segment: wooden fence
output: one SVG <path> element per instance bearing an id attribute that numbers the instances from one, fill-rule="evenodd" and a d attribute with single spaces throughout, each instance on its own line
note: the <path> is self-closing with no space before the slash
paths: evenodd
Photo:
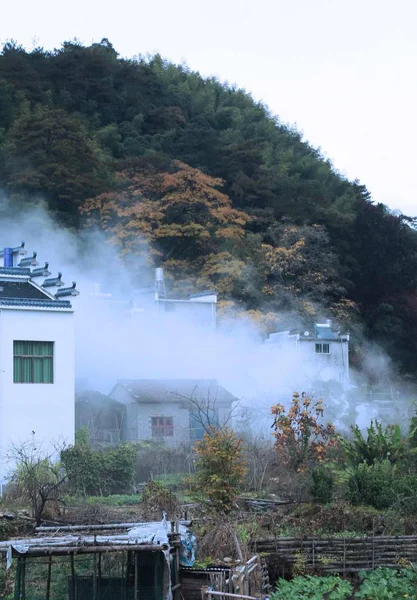
<path id="1" fill-rule="evenodd" d="M 311 537 L 301 538 L 275 537 L 260 539 L 253 543 L 253 550 L 258 553 L 277 554 L 283 561 L 293 566 L 295 562 L 301 567 L 315 571 L 344 574 L 356 572 L 365 569 L 372 569 L 379 566 L 395 568 L 408 563 L 417 563 L 417 536 L 372 536 L 368 537 Z"/>

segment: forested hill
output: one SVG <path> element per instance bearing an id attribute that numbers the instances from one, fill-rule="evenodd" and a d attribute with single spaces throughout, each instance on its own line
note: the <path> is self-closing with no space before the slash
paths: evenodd
<path id="1" fill-rule="evenodd" d="M 6 44 L 0 56 L 0 187 L 10 200 L 10 210 L 19 211 L 43 198 L 62 223 L 77 228 L 99 225 L 126 255 L 147 255 L 155 265 L 165 264 L 176 292 L 215 286 L 220 291 L 222 313 L 247 312 L 265 331 L 293 323 L 299 315 L 305 320 L 331 315 L 343 326 L 359 332 L 359 323 L 367 338 L 383 346 L 401 369 L 414 377 L 417 363 L 417 233 L 406 218 L 391 215 L 384 206 L 372 202 L 365 187 L 340 176 L 318 152 L 302 141 L 299 132 L 287 127 L 244 92 L 165 61 L 160 58 L 121 60 L 109 42 L 105 40 L 87 47 L 71 41 L 52 53 L 39 48 L 28 53 L 16 44 Z"/>

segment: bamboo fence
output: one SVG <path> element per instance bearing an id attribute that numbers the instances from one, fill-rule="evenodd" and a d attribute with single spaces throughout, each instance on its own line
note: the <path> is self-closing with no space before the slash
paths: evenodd
<path id="1" fill-rule="evenodd" d="M 417 563 L 417 536 L 370 536 L 368 537 L 311 537 L 300 538 L 280 537 L 273 537 L 256 540 L 253 544 L 253 551 L 260 553 L 276 554 L 286 562 L 292 565 L 296 563 L 308 570 L 318 571 L 326 573 L 337 573 L 344 574 L 357 572 L 364 569 L 373 569 L 379 566 L 391 568 L 397 568 L 408 563 Z"/>

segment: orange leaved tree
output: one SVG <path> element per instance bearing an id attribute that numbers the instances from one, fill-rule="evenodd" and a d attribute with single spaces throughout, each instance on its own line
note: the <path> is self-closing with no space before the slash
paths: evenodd
<path id="1" fill-rule="evenodd" d="M 283 462 L 296 472 L 304 471 L 309 460 L 321 462 L 325 459 L 328 449 L 337 443 L 334 426 L 330 423 L 324 424 L 320 421 L 324 412 L 322 400 L 315 400 L 303 393 L 300 398 L 300 394 L 294 392 L 290 408 L 287 411 L 283 405 L 279 404 L 274 405 L 271 410 L 274 417 L 273 423 L 275 442 L 275 448 Z"/>

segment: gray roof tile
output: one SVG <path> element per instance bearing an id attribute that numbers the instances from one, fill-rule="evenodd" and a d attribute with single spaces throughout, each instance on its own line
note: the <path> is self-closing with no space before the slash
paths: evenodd
<path id="1" fill-rule="evenodd" d="M 44 300 L 33 300 L 14 298 L 0 298 L 0 306 L 15 306 L 28 307 L 51 308 L 71 308 L 71 304 L 69 301 L 59 300 L 50 300 L 52 299 Z"/>
<path id="2" fill-rule="evenodd" d="M 142 379 L 140 380 L 119 380 L 117 385 L 122 385 L 129 393 L 133 399 L 139 402 L 156 402 L 179 401 L 189 399 L 205 401 L 210 398 L 213 401 L 232 403 L 238 399 L 229 392 L 214 379 L 166 379 L 162 380 Z"/>

